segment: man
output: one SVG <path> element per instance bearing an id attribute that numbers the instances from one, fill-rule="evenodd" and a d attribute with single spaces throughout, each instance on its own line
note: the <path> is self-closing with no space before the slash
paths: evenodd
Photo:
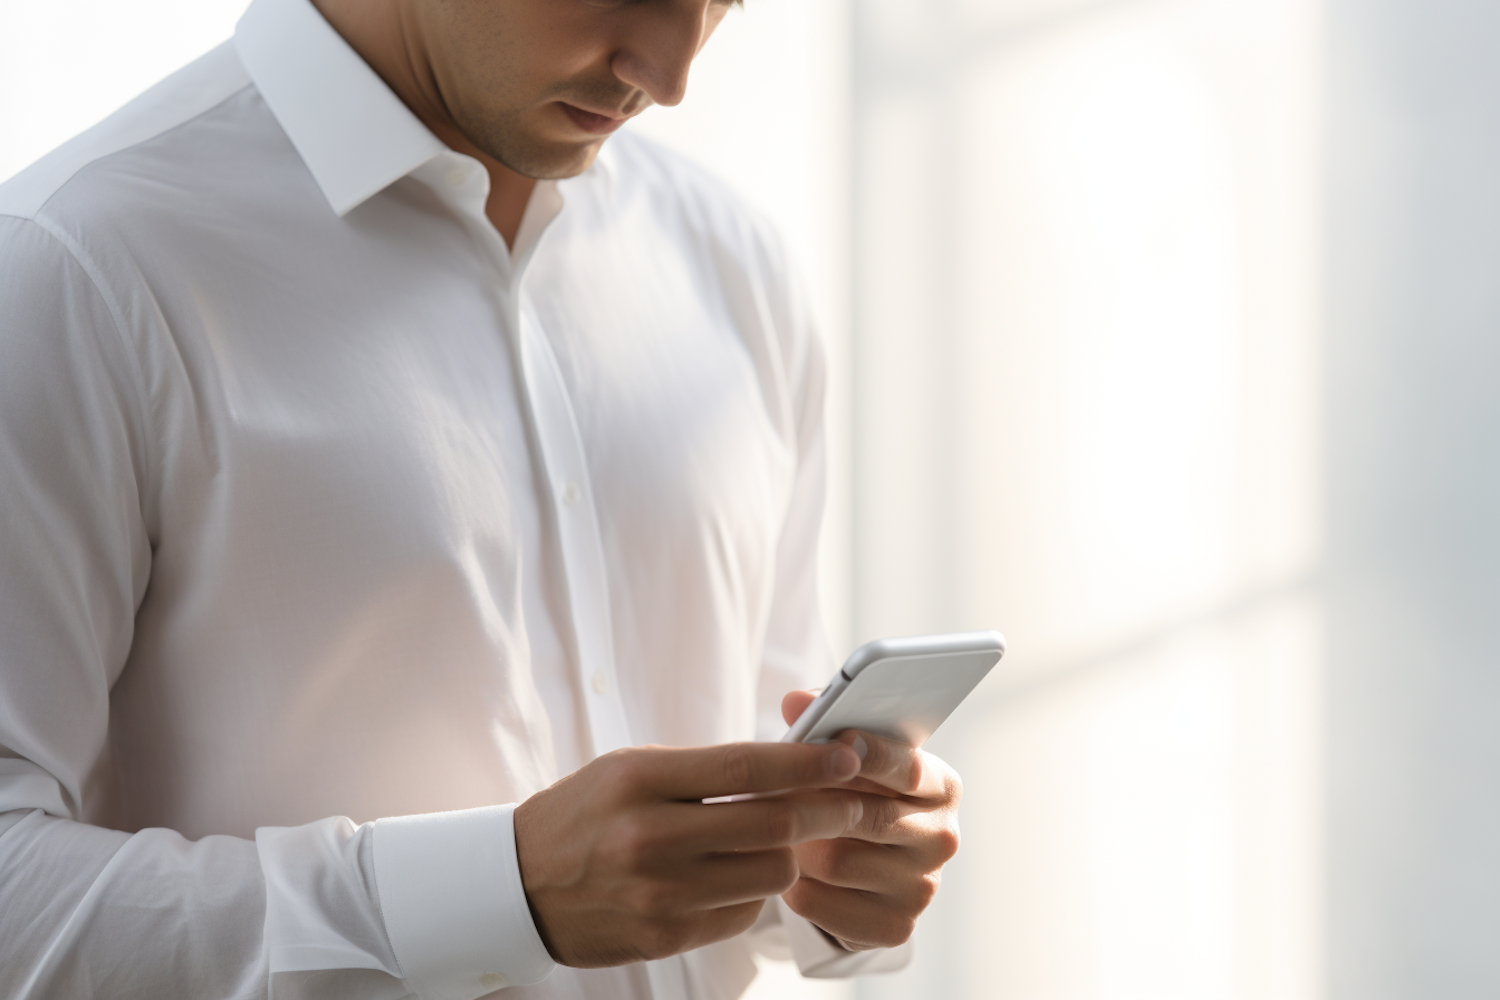
<path id="1" fill-rule="evenodd" d="M 254 0 L 233 39 L 0 188 L 0 996 L 15 997 L 472 997 L 731 998 L 750 981 L 753 949 L 788 945 L 807 975 L 844 975 L 893 967 L 956 842 L 957 777 L 935 758 L 855 732 L 826 747 L 767 744 L 830 670 L 819 633 L 812 565 L 822 494 L 822 356 L 774 235 L 711 179 L 638 138 L 607 136 L 645 106 L 680 101 L 692 59 L 727 10 L 720 0 Z M 706 805 L 703 799 L 760 791 L 782 795 Z"/>

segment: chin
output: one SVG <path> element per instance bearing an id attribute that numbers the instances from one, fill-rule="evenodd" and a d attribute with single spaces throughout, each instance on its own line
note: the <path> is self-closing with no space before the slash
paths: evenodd
<path id="1" fill-rule="evenodd" d="M 561 180 L 581 174 L 591 166 L 603 143 L 603 137 L 592 137 L 587 139 L 528 136 L 518 142 L 514 131 L 492 136 L 495 141 L 481 142 L 471 135 L 470 140 L 484 152 L 514 172 L 537 180 Z"/>
<path id="2" fill-rule="evenodd" d="M 573 146 L 564 153 L 550 159 L 549 165 L 541 172 L 530 174 L 538 179 L 559 180 L 576 176 L 586 171 L 593 163 L 603 144 L 603 140 L 595 140 L 579 146 Z"/>

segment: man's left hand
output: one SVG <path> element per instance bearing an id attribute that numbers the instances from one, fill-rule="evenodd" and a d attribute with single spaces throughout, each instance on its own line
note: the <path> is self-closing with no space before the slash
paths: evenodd
<path id="1" fill-rule="evenodd" d="M 958 774 L 937 757 L 899 742 L 851 729 L 837 737 L 861 754 L 862 771 L 845 786 L 861 793 L 864 817 L 848 834 L 837 839 L 805 842 L 794 848 L 801 876 L 782 897 L 791 909 L 821 929 L 847 950 L 858 951 L 902 944 L 911 936 L 917 919 L 936 894 L 942 866 L 955 855 L 959 845 L 957 810 L 962 789 Z M 783 698 L 782 714 L 791 725 L 816 695 L 812 692 L 792 691 Z"/>

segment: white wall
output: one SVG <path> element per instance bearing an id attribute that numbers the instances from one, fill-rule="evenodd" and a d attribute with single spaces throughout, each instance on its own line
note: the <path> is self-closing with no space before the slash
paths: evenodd
<path id="1" fill-rule="evenodd" d="M 1009 634 L 1013 654 L 932 745 L 966 776 L 965 836 L 910 972 L 861 985 L 862 998 L 1302 998 L 1320 993 L 1318 706 L 1324 610 L 1315 585 L 1320 557 L 1317 362 L 1317 9 L 1309 0 L 862 0 L 856 46 L 853 570 L 856 636 L 996 626 Z"/>
<path id="2" fill-rule="evenodd" d="M 1328 305 L 1326 337 L 1327 505 L 1330 596 L 1328 713 L 1330 993 L 1337 1000 L 1500 997 L 1500 629 L 1500 213 L 1500 5 L 1482 0 L 1332 0 L 1328 5 Z"/>
<path id="3" fill-rule="evenodd" d="M 229 36 L 248 0 L 0 0 L 0 179 L 8 177 L 61 142 L 99 120 L 156 81 Z"/>

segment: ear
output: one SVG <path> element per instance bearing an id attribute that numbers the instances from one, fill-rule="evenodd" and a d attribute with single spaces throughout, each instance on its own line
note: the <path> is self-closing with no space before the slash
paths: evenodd
<path id="1" fill-rule="evenodd" d="M 781 708 L 784 721 L 791 726 L 807 707 L 817 697 L 817 692 L 811 691 L 794 690 L 787 693 L 782 699 Z"/>

